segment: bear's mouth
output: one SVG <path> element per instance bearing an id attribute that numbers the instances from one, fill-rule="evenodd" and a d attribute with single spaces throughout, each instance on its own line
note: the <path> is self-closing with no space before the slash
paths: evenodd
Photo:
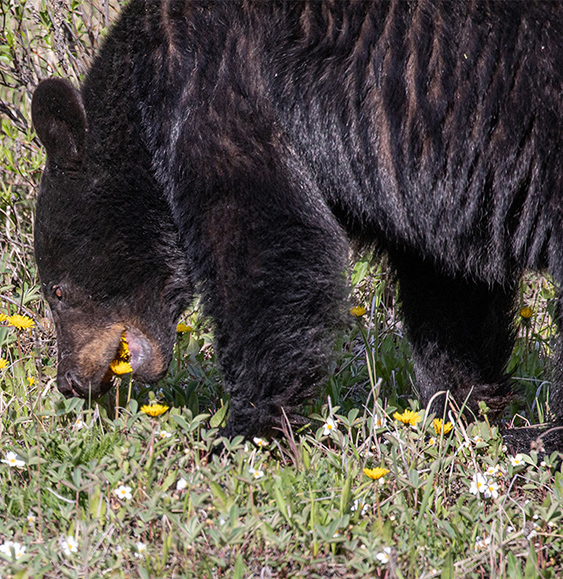
<path id="1" fill-rule="evenodd" d="M 135 374 L 151 360 L 154 358 L 154 349 L 150 341 L 141 333 L 134 329 L 124 331 L 124 339 L 128 345 L 129 357 L 129 361 L 133 374 Z"/>
<path id="2" fill-rule="evenodd" d="M 130 374 L 141 380 L 154 381 L 153 375 L 146 376 L 149 368 L 158 356 L 155 356 L 155 349 L 148 338 L 134 327 L 123 331 L 120 342 L 117 348 L 114 356 L 102 380 L 102 387 L 109 386 L 115 381 L 115 377 L 119 377 Z"/>
<path id="3" fill-rule="evenodd" d="M 132 357 L 129 347 L 129 342 L 135 343 L 128 335 L 126 329 L 121 333 L 121 338 L 113 357 L 101 381 L 101 390 L 102 394 L 108 391 L 117 381 L 117 379 L 133 373 L 133 368 L 131 362 Z M 135 347 L 135 352 L 139 349 Z M 135 355 L 135 360 L 139 357 Z"/>

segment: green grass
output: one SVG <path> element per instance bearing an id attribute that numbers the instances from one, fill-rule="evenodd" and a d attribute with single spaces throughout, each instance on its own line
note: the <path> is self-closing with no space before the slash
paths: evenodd
<path id="1" fill-rule="evenodd" d="M 50 390 L 36 398 L 2 395 L 1 450 L 15 452 L 24 464 L 19 467 L 0 464 L 0 537 L 25 545 L 25 552 L 16 562 L 5 556 L 0 564 L 2 576 L 33 577 L 357 577 L 389 577 L 393 568 L 398 577 L 559 577 L 562 569 L 562 533 L 563 476 L 547 460 L 538 465 L 537 456 L 524 457 L 521 466 L 512 466 L 496 429 L 481 421 L 468 426 L 458 420 L 449 435 L 437 436 L 427 416 L 414 428 L 391 420 L 394 408 L 372 402 L 341 415 L 339 407 L 322 406 L 322 414 L 305 431 L 257 448 L 238 439 L 227 443 L 221 456 L 209 454 L 217 440 L 216 430 L 208 428 L 210 415 L 195 415 L 187 408 L 173 408 L 156 419 L 141 412 L 135 399 L 113 419 L 102 406 L 87 409 L 81 400 L 65 400 Z M 497 465 L 497 498 L 470 493 L 472 476 Z M 389 470 L 381 484 L 367 477 L 362 469 L 382 466 Z M 76 541 L 77 551 L 65 554 L 62 542 L 70 536 Z M 325 436 L 323 423 L 330 416 L 338 426 Z M 123 485 L 130 487 L 131 498 L 121 498 L 115 493 Z M 390 563 L 379 562 L 385 548 L 390 548 Z"/>
<path id="2" fill-rule="evenodd" d="M 56 73 L 78 81 L 106 24 L 106 2 L 73 2 L 62 12 L 53 11 L 57 3 L 1 2 L 0 59 L 1 138 L 0 145 L 0 313 L 29 315 L 36 323 L 31 330 L 19 331 L 7 322 L 0 322 L 0 355 L 8 364 L 0 370 L 0 460 L 17 455 L 17 467 L 0 461 L 0 574 L 2 578 L 186 577 L 203 578 L 394 578 L 555 578 L 563 575 L 563 475 L 551 457 L 526 456 L 514 467 L 496 427 L 483 416 L 468 422 L 452 410 L 453 430 L 438 437 L 429 416 L 416 406 L 410 352 L 395 307 L 395 294 L 385 266 L 362 257 L 351 271 L 354 301 L 368 310 L 339 340 L 330 378 L 322 394 L 304 410 L 311 422 L 299 432 L 289 430 L 265 446 L 246 445 L 242 440 L 226 441 L 223 454 L 212 454 L 227 402 L 215 361 L 209 322 L 200 316 L 197 306 L 184 317 L 193 330 L 180 334 L 169 376 L 153 389 L 139 384 L 121 385 L 117 409 L 115 391 L 90 407 L 82 401 L 62 399 L 55 387 L 56 346 L 53 327 L 39 292 L 32 252 L 32 221 L 34 201 L 44 156 L 29 124 L 30 91 L 40 77 Z M 546 361 L 552 350 L 554 290 L 548 279 L 530 274 L 522 284 L 521 306 L 530 305 L 535 313 L 530 321 L 523 320 L 510 367 L 518 394 L 504 418 L 518 425 L 541 422 L 550 414 Z M 473 476 L 498 467 L 496 474 L 486 475 L 497 497 L 471 493 Z M 155 419 L 140 411 L 140 406 L 158 400 L 171 409 Z M 408 407 L 422 418 L 413 428 L 392 418 Z M 381 485 L 362 472 L 377 467 L 388 469 Z M 323 426 L 329 418 L 337 425 L 327 435 Z M 107 13 L 111 19 L 118 3 L 110 2 Z"/>

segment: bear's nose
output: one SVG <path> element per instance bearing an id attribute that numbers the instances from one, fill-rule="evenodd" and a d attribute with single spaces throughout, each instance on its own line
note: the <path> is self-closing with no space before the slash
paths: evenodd
<path id="1" fill-rule="evenodd" d="M 57 381 L 57 386 L 59 391 L 67 398 L 74 397 L 78 397 L 81 395 L 77 392 L 81 389 L 81 384 L 73 372 L 69 370 L 65 372 L 62 376 L 60 374 Z"/>

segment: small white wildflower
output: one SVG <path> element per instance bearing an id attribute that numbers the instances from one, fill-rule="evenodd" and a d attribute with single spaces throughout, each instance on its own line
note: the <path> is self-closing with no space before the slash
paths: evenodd
<path id="1" fill-rule="evenodd" d="M 187 486 L 188 484 L 186 480 L 182 477 L 177 481 L 176 488 L 176 490 L 181 491 L 179 490 L 184 490 Z"/>
<path id="2" fill-rule="evenodd" d="M 72 553 L 76 553 L 78 550 L 78 543 L 77 539 L 73 536 L 69 535 L 61 540 L 61 547 L 63 551 L 66 556 L 70 556 Z"/>
<path id="3" fill-rule="evenodd" d="M 511 464 L 513 467 L 520 466 L 524 464 L 522 454 L 518 454 L 514 457 L 509 457 Z"/>
<path id="4" fill-rule="evenodd" d="M 509 534 L 514 532 L 515 530 L 513 526 L 507 526 L 506 530 L 506 534 L 507 533 Z"/>
<path id="5" fill-rule="evenodd" d="M 264 472 L 260 468 L 256 468 L 252 467 L 248 470 L 254 479 L 258 479 L 263 477 L 264 476 Z"/>
<path id="6" fill-rule="evenodd" d="M 129 500 L 132 498 L 131 490 L 133 489 L 129 486 L 125 485 L 121 485 L 116 489 L 115 488 L 114 493 L 118 498 L 122 499 Z"/>
<path id="7" fill-rule="evenodd" d="M 161 431 L 157 431 L 156 435 L 161 439 L 163 439 L 170 438 L 172 435 L 172 433 L 168 432 L 165 430 L 159 430 Z"/>
<path id="8" fill-rule="evenodd" d="M 17 542 L 9 541 L 5 541 L 0 547 L 0 553 L 8 557 L 12 557 L 17 560 L 23 556 L 25 552 L 26 547 L 21 544 Z"/>
<path id="9" fill-rule="evenodd" d="M 477 444 L 484 441 L 480 435 L 477 435 L 473 437 L 472 440 L 475 444 Z"/>
<path id="10" fill-rule="evenodd" d="M 71 430 L 76 431 L 80 430 L 86 426 L 85 422 L 80 418 L 77 418 L 73 424 L 71 428 Z"/>
<path id="11" fill-rule="evenodd" d="M 376 414 L 374 418 L 373 424 L 375 428 L 384 428 L 386 425 L 387 421 L 386 417 L 382 415 Z"/>
<path id="12" fill-rule="evenodd" d="M 25 546 L 20 544 L 20 543 L 15 542 L 13 545 L 14 553 L 14 557 L 16 560 L 21 558 L 24 554 L 26 550 Z"/>
<path id="13" fill-rule="evenodd" d="M 332 417 L 328 417 L 324 425 L 323 426 L 323 436 L 329 436 L 332 431 L 337 430 L 337 423 Z"/>
<path id="14" fill-rule="evenodd" d="M 258 447 L 261 448 L 265 447 L 269 445 L 269 442 L 262 438 L 256 437 L 254 437 L 253 440 L 254 444 Z"/>
<path id="15" fill-rule="evenodd" d="M 30 511 L 27 516 L 27 521 L 30 526 L 33 526 L 36 520 L 36 516 Z"/>
<path id="16" fill-rule="evenodd" d="M 356 512 L 354 511 L 360 510 L 360 513 L 362 516 L 365 515 L 368 510 L 368 505 L 365 504 L 358 499 L 356 499 L 351 507 L 351 511 Z"/>
<path id="17" fill-rule="evenodd" d="M 4 463 L 11 467 L 21 468 L 25 466 L 25 462 L 14 452 L 6 452 L 5 458 L 0 461 Z"/>
<path id="18" fill-rule="evenodd" d="M 485 490 L 484 494 L 485 498 L 494 498 L 494 499 L 498 498 L 498 487 L 499 489 L 498 483 L 488 480 L 490 481 L 487 481 Z"/>
<path id="19" fill-rule="evenodd" d="M 222 517 L 220 517 L 218 523 L 219 521 L 219 525 L 221 526 L 225 525 L 226 522 L 224 518 Z"/>
<path id="20" fill-rule="evenodd" d="M 479 473 L 473 474 L 472 481 L 470 487 L 470 493 L 476 495 L 480 493 L 485 493 L 486 489 L 487 482 L 484 476 Z"/>
<path id="21" fill-rule="evenodd" d="M 499 472 L 500 468 L 499 465 L 495 465 L 493 466 L 489 466 L 485 472 L 485 475 L 490 476 L 497 476 Z"/>
<path id="22" fill-rule="evenodd" d="M 482 539 L 479 537 L 476 538 L 476 540 L 474 548 L 475 551 L 478 551 L 487 547 L 491 542 L 491 538 L 490 536 L 486 536 Z"/>
<path id="23" fill-rule="evenodd" d="M 376 557 L 381 564 L 387 564 L 389 561 L 389 557 L 391 553 L 391 548 L 389 547 L 384 547 L 383 551 L 377 554 Z"/>
<path id="24" fill-rule="evenodd" d="M 147 548 L 146 544 L 140 541 L 136 543 L 136 551 L 134 554 L 135 557 L 139 558 L 143 555 L 144 555 Z"/>
<path id="25" fill-rule="evenodd" d="M 508 449 L 506 444 L 503 444 L 501 449 L 503 453 L 507 453 Z"/>
<path id="26" fill-rule="evenodd" d="M 433 437 L 431 437 L 428 442 L 429 446 L 434 446 L 436 443 L 436 439 Z"/>

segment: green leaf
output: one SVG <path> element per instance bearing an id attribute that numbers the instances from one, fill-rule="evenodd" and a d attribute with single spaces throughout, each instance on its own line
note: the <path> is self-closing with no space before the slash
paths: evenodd
<path id="1" fill-rule="evenodd" d="M 170 550 L 172 544 L 173 534 L 171 531 L 165 538 L 163 542 L 163 548 L 162 559 L 163 561 L 167 561 Z"/>
<path id="2" fill-rule="evenodd" d="M 96 486 L 94 492 L 90 495 L 88 508 L 91 515 L 98 519 L 103 519 L 105 515 L 107 506 L 105 496 L 102 494 L 100 486 Z"/>
<path id="3" fill-rule="evenodd" d="M 224 425 L 226 416 L 228 409 L 228 404 L 222 404 L 221 408 L 211 417 L 209 421 L 211 428 L 218 428 L 223 425 Z"/>
<path id="4" fill-rule="evenodd" d="M 416 525 L 417 529 L 421 522 L 426 511 L 429 500 L 434 491 L 433 485 L 434 481 L 434 474 L 432 471 L 425 485 L 423 498 L 419 508 L 419 513 Z"/>
<path id="5" fill-rule="evenodd" d="M 537 558 L 535 550 L 531 543 L 529 550 L 528 559 L 527 557 L 524 573 L 524 579 L 537 579 L 541 576 L 538 569 L 537 562 Z"/>
<path id="6" fill-rule="evenodd" d="M 237 557 L 236 562 L 234 567 L 233 578 L 234 579 L 244 579 L 245 566 L 243 560 L 242 556 L 240 553 Z"/>
<path id="7" fill-rule="evenodd" d="M 507 554 L 507 576 L 511 579 L 523 579 L 520 563 L 514 554 L 510 550 Z"/>
<path id="8" fill-rule="evenodd" d="M 445 520 L 442 520 L 440 524 L 449 536 L 454 540 L 456 539 L 456 535 L 455 531 L 451 525 Z"/>
<path id="9" fill-rule="evenodd" d="M 351 277 L 351 281 L 354 286 L 361 282 L 365 277 L 369 269 L 370 263 L 367 259 L 364 258 L 356 263 L 353 269 Z"/>
<path id="10" fill-rule="evenodd" d="M 129 402 L 129 407 L 130 411 L 133 415 L 137 414 L 139 406 L 138 401 L 134 399 L 131 399 Z"/>
<path id="11" fill-rule="evenodd" d="M 190 432 L 190 427 L 186 420 L 182 416 L 178 415 L 171 415 L 172 419 L 177 423 L 180 428 L 186 432 Z"/>
<path id="12" fill-rule="evenodd" d="M 352 482 L 354 477 L 350 475 L 346 479 L 340 498 L 340 515 L 343 516 L 347 508 L 350 500 L 351 488 Z"/>
<path id="13" fill-rule="evenodd" d="M 212 491 L 212 492 L 217 499 L 223 504 L 221 505 L 226 505 L 227 501 L 225 493 L 223 491 L 218 483 L 214 481 L 209 481 L 209 486 Z"/>
<path id="14" fill-rule="evenodd" d="M 439 579 L 454 579 L 454 573 L 453 558 L 451 550 L 449 550 L 444 560 L 442 571 Z"/>
<path id="15" fill-rule="evenodd" d="M 167 474 L 167 475 L 161 486 L 161 492 L 166 492 L 171 485 L 176 481 L 177 477 L 177 473 L 173 471 L 172 471 Z"/>
<path id="16" fill-rule="evenodd" d="M 283 494 L 277 484 L 273 486 L 274 493 L 274 497 L 279 511 L 285 519 L 286 519 L 287 523 L 291 525 L 291 519 L 287 504 L 283 495 Z"/>

